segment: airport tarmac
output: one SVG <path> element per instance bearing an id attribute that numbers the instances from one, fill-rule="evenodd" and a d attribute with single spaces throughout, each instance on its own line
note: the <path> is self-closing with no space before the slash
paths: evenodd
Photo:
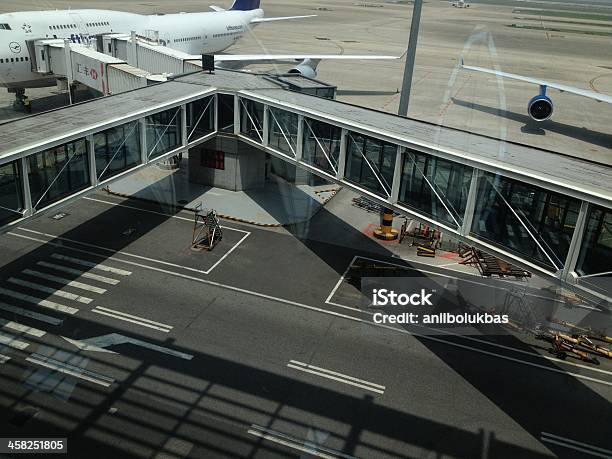
<path id="1" fill-rule="evenodd" d="M 472 3 L 469 9 L 453 8 L 448 2 L 432 1 L 424 4 L 409 113 L 411 117 L 535 146 L 607 164 L 612 164 L 612 113 L 609 105 L 583 97 L 551 90 L 549 94 L 556 106 L 552 120 L 541 123 L 532 122 L 526 113 L 527 101 L 539 92 L 535 85 L 496 78 L 457 69 L 461 55 L 468 64 L 491 68 L 612 94 L 611 37 L 545 30 L 553 23 L 558 27 L 574 28 L 555 22 L 541 22 L 543 31 L 511 27 L 514 23 L 533 24 L 512 11 L 525 7 L 525 2 L 500 2 L 496 4 Z M 232 53 L 291 52 L 402 54 L 406 47 L 412 11 L 411 5 L 400 2 L 359 2 L 352 0 L 319 1 L 304 3 L 279 0 L 264 0 L 262 4 L 267 16 L 317 14 L 316 18 L 261 25 L 226 52 Z M 339 86 L 339 100 L 390 112 L 397 112 L 404 60 L 375 62 L 321 62 L 317 78 Z M 146 13 L 204 10 L 206 5 L 199 1 L 156 2 L 116 1 L 104 2 L 104 8 Z M 39 2 L 41 1 L 3 1 L 1 11 L 54 8 L 93 8 L 101 5 L 93 0 Z M 52 88 L 31 91 L 36 111 L 36 99 L 58 91 Z M 4 93 L 0 99 L 0 106 L 9 106 L 13 96 Z M 219 6 L 228 7 L 230 1 L 218 1 Z M 2 110 L 0 117 L 5 118 L 11 111 Z M 539 2 L 528 7 L 543 7 Z M 277 70 L 285 70 L 288 66 L 278 66 Z"/>

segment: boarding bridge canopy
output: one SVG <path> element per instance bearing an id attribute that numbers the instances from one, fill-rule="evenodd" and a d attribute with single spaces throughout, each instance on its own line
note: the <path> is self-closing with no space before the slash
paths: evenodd
<path id="1" fill-rule="evenodd" d="M 38 213 L 45 212 L 148 165 L 181 153 L 218 135 L 232 135 L 272 155 L 349 188 L 400 213 L 417 218 L 489 252 L 538 272 L 581 283 L 601 295 L 610 296 L 609 280 L 612 251 L 612 168 L 514 143 L 285 90 L 265 78 L 247 73 L 218 70 L 214 75 L 201 73 L 183 76 L 169 82 L 72 106 L 0 125 L 0 171 L 1 183 L 0 223 L 6 229 Z"/>

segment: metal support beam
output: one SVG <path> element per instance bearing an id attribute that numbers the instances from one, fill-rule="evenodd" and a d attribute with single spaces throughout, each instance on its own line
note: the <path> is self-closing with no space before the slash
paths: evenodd
<path id="1" fill-rule="evenodd" d="M 341 131 L 340 144 L 340 148 L 338 162 L 338 168 L 336 176 L 337 180 L 343 180 L 345 174 L 347 151 L 347 141 L 348 129 L 342 129 Z"/>
<path id="2" fill-rule="evenodd" d="M 578 259 L 586 230 L 588 215 L 589 215 L 590 205 L 587 201 L 582 201 L 580 209 L 577 218 L 574 230 L 564 265 L 564 266 L 560 274 L 561 281 L 573 283 L 577 276 L 575 273 Z"/>
<path id="3" fill-rule="evenodd" d="M 181 133 L 182 145 L 187 148 L 188 143 L 188 139 L 187 116 L 187 105 L 185 104 L 181 106 L 180 122 L 181 124 Z"/>
<path id="4" fill-rule="evenodd" d="M 298 115 L 297 124 L 298 122 L 297 128 L 296 149 L 295 158 L 297 161 L 301 161 L 303 152 L 304 126 L 304 115 Z"/>
<path id="5" fill-rule="evenodd" d="M 141 158 L 141 164 L 147 164 L 148 162 L 147 140 L 146 123 L 146 117 L 138 119 L 139 125 L 140 148 Z"/>
<path id="6" fill-rule="evenodd" d="M 98 185 L 99 181 L 97 173 L 95 153 L 94 136 L 93 134 L 87 136 L 86 139 L 88 154 L 88 163 L 89 169 L 90 185 L 94 187 Z"/>
<path id="7" fill-rule="evenodd" d="M 398 114 L 401 116 L 407 116 L 413 75 L 416 52 L 422 5 L 422 0 L 414 0 L 412 19 L 404 72 L 401 94 Z"/>
<path id="8" fill-rule="evenodd" d="M 33 215 L 33 210 L 31 193 L 29 183 L 29 179 L 27 158 L 24 157 L 19 160 L 19 170 L 21 181 L 21 188 L 23 199 L 23 216 L 28 217 Z"/>
<path id="9" fill-rule="evenodd" d="M 460 233 L 462 236 L 466 236 L 470 233 L 473 221 L 477 199 L 479 180 L 482 172 L 478 169 L 473 169 L 470 185 L 466 202 L 466 206 L 463 217 Z"/>
<path id="10" fill-rule="evenodd" d="M 391 195 L 389 199 L 390 203 L 394 204 L 398 203 L 401 181 L 402 169 L 403 163 L 405 147 L 398 146 L 396 156 L 393 179 L 391 189 Z"/>
<path id="11" fill-rule="evenodd" d="M 270 117 L 269 107 L 268 105 L 264 105 L 263 117 L 262 138 L 262 144 L 265 146 L 269 145 L 268 144 L 269 137 Z"/>
<path id="12" fill-rule="evenodd" d="M 214 131 L 217 132 L 219 131 L 219 122 L 218 124 L 219 118 L 219 100 L 218 95 L 216 92 L 213 97 L 214 97 L 214 112 L 213 110 L 214 116 Z"/>
<path id="13" fill-rule="evenodd" d="M 234 95 L 234 131 L 233 131 L 235 135 L 239 135 L 241 131 L 241 104 L 240 97 L 236 95 L 235 97 Z"/>

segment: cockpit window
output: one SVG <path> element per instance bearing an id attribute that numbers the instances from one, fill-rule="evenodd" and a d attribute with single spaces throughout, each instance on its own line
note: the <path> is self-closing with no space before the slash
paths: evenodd
<path id="1" fill-rule="evenodd" d="M 12 30 L 9 24 L 5 23 L 0 23 L 0 30 Z"/>

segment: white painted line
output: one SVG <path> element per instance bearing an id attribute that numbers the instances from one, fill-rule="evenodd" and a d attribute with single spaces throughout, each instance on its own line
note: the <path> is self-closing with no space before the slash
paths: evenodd
<path id="1" fill-rule="evenodd" d="M 0 327 L 37 337 L 43 337 L 46 333 L 45 331 L 37 329 L 36 328 L 21 324 L 17 322 L 5 320 L 6 319 L 0 319 Z"/>
<path id="2" fill-rule="evenodd" d="M 0 364 L 4 364 L 5 363 L 12 358 L 3 354 L 0 354 Z"/>
<path id="3" fill-rule="evenodd" d="M 187 218 L 146 209 L 139 208 L 139 207 L 122 204 L 89 197 L 85 197 L 82 199 L 108 204 L 108 205 L 122 207 L 140 211 L 142 212 L 154 214 L 168 217 L 176 219 L 188 221 L 193 223 L 194 219 L 192 218 Z M 221 228 L 233 231 L 251 234 L 249 231 L 244 230 L 220 225 Z"/>
<path id="4" fill-rule="evenodd" d="M 93 244 L 86 243 L 76 240 L 55 235 L 40 232 L 21 227 L 18 227 L 19 230 L 25 231 L 54 239 L 65 241 L 80 245 L 105 251 L 109 253 L 122 255 L 132 257 L 137 259 L 159 264 L 187 270 L 204 274 L 207 274 L 207 271 L 189 267 L 143 256 L 122 251 L 118 251 Z M 69 248 L 64 245 L 61 246 L 64 248 Z M 98 256 L 103 256 L 100 254 L 95 254 Z M 109 256 L 104 258 L 110 258 Z"/>
<path id="5" fill-rule="evenodd" d="M 124 276 L 128 276 L 132 274 L 132 271 L 127 271 L 102 264 L 93 263 L 89 261 L 54 253 L 50 256 L 55 259 L 67 261 L 84 266 Z M 64 247 L 62 245 L 54 244 L 60 247 Z M 100 256 L 99 253 L 95 255 Z"/>
<path id="6" fill-rule="evenodd" d="M 32 318 L 40 321 L 54 325 L 60 325 L 64 320 L 35 312 L 19 307 L 0 302 L 0 309 L 8 312 L 26 317 Z"/>
<path id="7" fill-rule="evenodd" d="M 84 380 L 106 387 L 110 387 L 114 383 L 114 379 L 101 375 L 95 373 L 63 362 L 58 361 L 49 357 L 38 354 L 32 354 L 31 356 L 26 358 L 25 360 L 57 371 Z"/>
<path id="8" fill-rule="evenodd" d="M 105 283 L 111 285 L 115 285 L 119 284 L 119 280 L 106 277 L 95 274 L 85 271 L 83 271 L 61 265 L 56 264 L 43 261 L 38 261 L 37 265 L 71 274 Z"/>
<path id="9" fill-rule="evenodd" d="M 108 290 L 93 286 L 76 281 L 33 270 L 29 269 L 24 269 L 22 273 L 47 280 L 57 283 L 88 291 L 99 294 L 105 293 Z"/>
<path id="10" fill-rule="evenodd" d="M 347 455 L 339 451 L 333 450 L 311 442 L 301 439 L 270 429 L 254 424 L 253 423 L 247 433 L 299 451 L 307 453 L 314 456 L 326 459 L 357 459 L 352 456 Z"/>
<path id="11" fill-rule="evenodd" d="M 323 369 L 319 369 L 315 367 L 299 362 L 296 363 L 288 363 L 287 367 L 308 373 L 339 382 L 371 391 L 380 394 L 384 394 L 385 387 L 343 374 Z"/>
<path id="12" fill-rule="evenodd" d="M 384 391 L 387 387 L 380 385 L 364 380 L 349 376 L 345 374 L 340 373 L 320 367 L 308 364 L 307 363 L 293 360 L 290 360 L 290 363 L 296 365 L 316 370 L 336 376 L 344 378 L 353 381 L 361 383 L 372 386 L 372 387 L 380 389 Z"/>
<path id="13" fill-rule="evenodd" d="M 588 444 L 546 432 L 541 432 L 541 441 L 554 444 L 571 449 L 582 452 L 595 457 L 605 458 L 609 459 L 612 458 L 612 451 L 610 450 Z"/>
<path id="14" fill-rule="evenodd" d="M 17 339 L 14 335 L 3 333 L 5 332 L 0 332 L 0 345 L 5 345 L 17 349 L 22 350 L 28 347 L 30 343 Z"/>
<path id="15" fill-rule="evenodd" d="M 118 311 L 108 308 L 97 306 L 91 311 L 93 312 L 116 318 L 122 320 L 140 325 L 151 328 L 159 330 L 167 333 L 174 327 L 172 326 L 157 322 L 147 319 L 122 312 Z"/>
<path id="16" fill-rule="evenodd" d="M 250 233 L 246 234 L 235 244 L 215 263 L 207 270 L 206 269 L 206 274 L 209 274 L 227 257 L 251 234 L 252 233 L 248 232 Z"/>
<path id="17" fill-rule="evenodd" d="M 68 314 L 74 314 L 79 311 L 79 309 L 66 306 L 61 304 L 24 294 L 3 288 L 0 288 L 0 293 L 20 300 L 38 305 L 47 308 Z"/>
<path id="18" fill-rule="evenodd" d="M 325 301 L 325 303 L 328 303 L 335 294 L 338 289 L 344 280 L 349 270 L 353 265 L 353 264 L 357 258 L 355 255 L 343 273 L 338 281 L 335 285 Z"/>
<path id="19" fill-rule="evenodd" d="M 7 280 L 14 284 L 40 291 L 67 299 L 76 301 L 85 304 L 90 304 L 93 300 L 89 298 L 80 296 L 75 294 L 58 290 L 42 285 L 16 278 L 12 277 Z"/>
<path id="20" fill-rule="evenodd" d="M 118 262 L 162 273 L 231 291 L 237 292 L 304 309 L 368 325 L 374 327 L 386 329 L 399 333 L 412 335 L 421 339 L 429 340 L 481 354 L 559 374 L 611 386 L 611 382 L 538 364 L 473 347 L 449 341 L 433 336 L 418 334 L 384 324 L 376 324 L 368 320 L 285 299 L 213 281 L 126 260 L 112 256 L 108 257 L 87 250 L 71 247 L 53 242 L 26 236 L 11 232 L 7 232 L 9 235 L 63 248 L 68 250 L 109 259 Z M 529 356 L 545 358 L 546 357 L 525 351 Z M 584 366 L 585 369 L 593 371 L 603 371 L 590 367 Z M 570 364 L 571 362 L 557 360 L 561 364 Z M 493 346 L 495 344 L 486 342 Z"/>

